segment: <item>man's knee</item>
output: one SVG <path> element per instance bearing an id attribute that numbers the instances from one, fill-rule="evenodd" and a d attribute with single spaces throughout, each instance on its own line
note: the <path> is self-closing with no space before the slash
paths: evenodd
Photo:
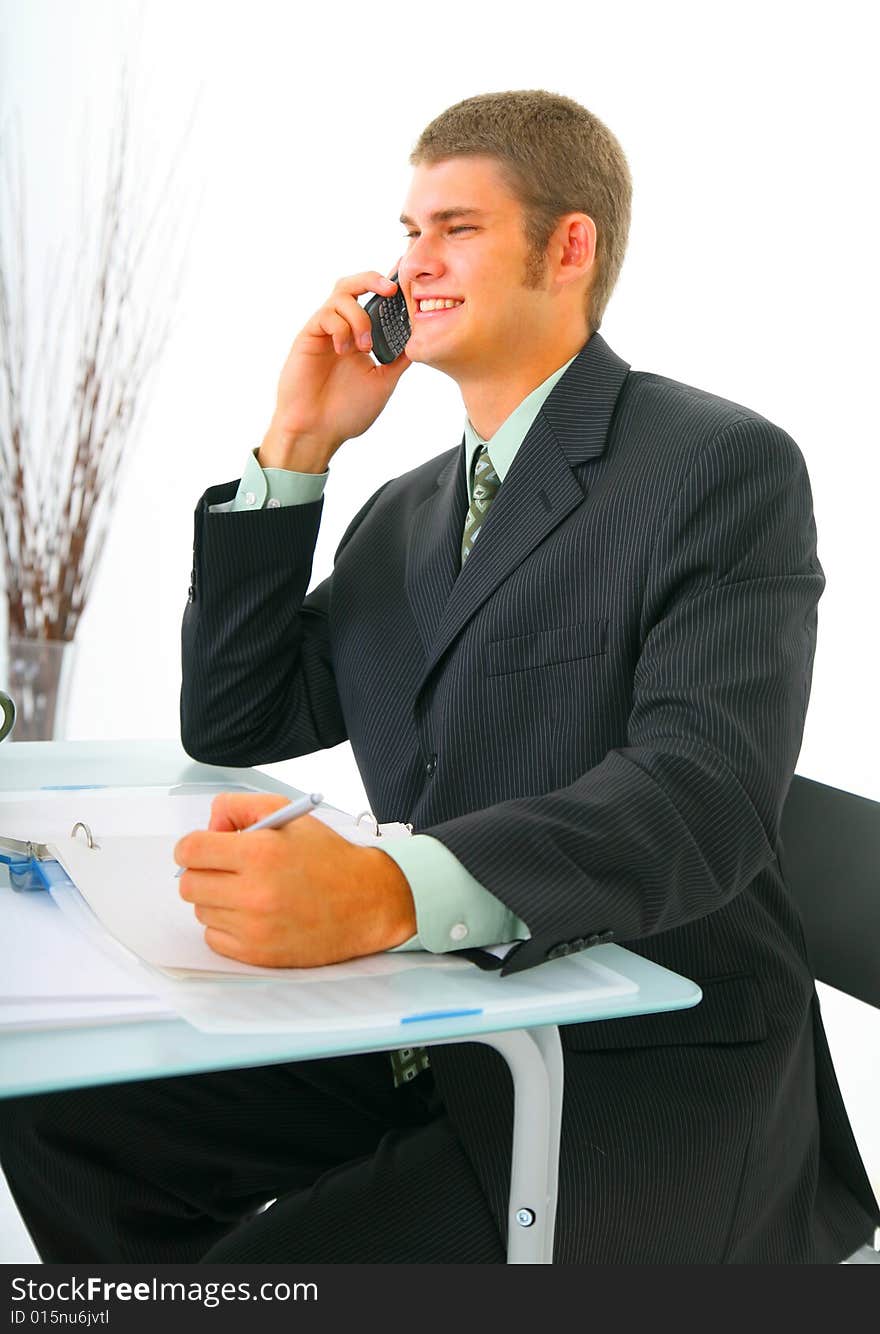
<path id="1" fill-rule="evenodd" d="M 38 1147 L 44 1127 L 51 1124 L 54 1118 L 50 1099 L 43 1095 L 4 1099 L 0 1100 L 0 1162 L 21 1154 L 32 1147 Z"/>

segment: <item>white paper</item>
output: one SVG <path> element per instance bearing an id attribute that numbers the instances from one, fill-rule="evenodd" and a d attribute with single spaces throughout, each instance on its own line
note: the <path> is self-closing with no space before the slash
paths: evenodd
<path id="1" fill-rule="evenodd" d="M 18 893 L 6 886 L 0 886 L 0 940 L 2 944 L 2 968 L 0 972 L 0 1003 L 35 998 L 97 999 L 128 998 L 150 994 L 143 983 L 76 933 L 47 892 Z"/>
<path id="2" fill-rule="evenodd" d="M 85 822 L 98 842 L 105 836 L 166 834 L 171 844 L 188 832 L 208 827 L 212 802 L 218 791 L 249 790 L 244 788 L 200 788 L 196 791 L 184 788 L 150 788 L 108 788 L 91 790 L 16 792 L 14 800 L 0 799 L 0 834 L 43 844 L 68 838 L 75 822 Z"/>
<path id="3" fill-rule="evenodd" d="M 496 1021 L 527 1006 L 530 1023 L 555 1022 L 568 1004 L 578 1007 L 572 1019 L 592 1003 L 638 992 L 637 984 L 583 955 L 549 961 L 523 978 L 478 970 L 465 959 L 420 953 L 378 956 L 307 972 L 310 986 L 297 985 L 281 976 L 272 983 L 256 979 L 237 985 L 222 981 L 194 981 L 160 986 L 163 995 L 189 1023 L 203 1031 L 219 1033 L 295 1033 L 305 1037 L 367 1029 L 380 1044 L 407 1046 L 415 1021 L 431 1027 L 453 1017 L 459 1033 L 463 1017 L 472 1015 L 475 1027 L 485 1027 L 484 1016 Z M 369 965 L 394 959 L 394 971 L 376 972 Z"/>
<path id="4" fill-rule="evenodd" d="M 82 937 L 46 892 L 20 893 L 0 884 L 0 1024 L 4 1029 L 28 1027 L 57 1027 L 73 1024 L 170 1017 L 167 1001 L 160 1000 L 146 982 Z"/>
<path id="5" fill-rule="evenodd" d="M 106 930 L 130 950 L 156 968 L 245 976 L 284 977 L 297 982 L 311 981 L 311 975 L 327 976 L 327 968 L 311 970 L 257 967 L 218 955 L 204 941 L 204 926 L 195 918 L 193 906 L 180 898 L 177 868 L 171 855 L 172 845 L 166 837 L 104 838 L 99 849 L 90 849 L 79 837 L 50 845 L 64 868 Z M 405 965 L 405 954 L 377 954 L 371 967 L 382 974 L 400 971 Z M 330 969 L 344 969 L 353 965 L 330 965 Z"/>
<path id="6" fill-rule="evenodd" d="M 166 835 L 170 850 L 178 839 L 195 830 L 209 828 L 212 801 L 219 791 L 263 791 L 239 786 L 184 785 L 176 788 L 111 788 L 80 790 L 39 790 L 28 793 L 15 792 L 15 800 L 7 799 L 10 794 L 0 794 L 0 834 L 24 841 L 45 844 L 68 841 L 75 823 L 83 822 L 99 845 L 105 838 L 121 836 Z M 382 825 L 377 836 L 372 817 L 355 824 L 355 818 L 325 802 L 313 812 L 315 817 L 351 842 L 361 845 L 381 846 L 382 837 L 409 835 L 408 825 L 400 824 Z M 85 839 L 84 831 L 79 831 L 78 838 Z"/>

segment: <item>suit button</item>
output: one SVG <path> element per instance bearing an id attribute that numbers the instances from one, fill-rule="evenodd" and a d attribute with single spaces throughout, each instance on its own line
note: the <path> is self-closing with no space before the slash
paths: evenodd
<path id="1" fill-rule="evenodd" d="M 547 950 L 546 959 L 552 959 L 565 956 L 571 953 L 571 946 L 566 942 L 562 942 Z"/>
<path id="2" fill-rule="evenodd" d="M 437 763 L 437 758 L 436 754 L 432 754 L 426 762 L 425 767 L 425 771 L 428 776 L 431 776 L 435 771 Z"/>

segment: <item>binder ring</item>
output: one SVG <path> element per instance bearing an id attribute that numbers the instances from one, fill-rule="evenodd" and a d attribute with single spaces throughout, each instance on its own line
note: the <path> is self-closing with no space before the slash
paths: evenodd
<path id="1" fill-rule="evenodd" d="M 381 833 L 378 821 L 370 810 L 365 810 L 356 816 L 354 825 L 359 826 L 362 819 L 365 817 L 372 821 L 374 827 L 373 831 L 376 837 L 380 837 Z"/>
<path id="2" fill-rule="evenodd" d="M 90 849 L 98 849 L 99 845 L 95 841 L 88 825 L 82 821 L 78 821 L 74 825 L 71 831 L 71 838 L 75 837 L 78 830 L 82 830 L 86 833 L 87 844 Z"/>

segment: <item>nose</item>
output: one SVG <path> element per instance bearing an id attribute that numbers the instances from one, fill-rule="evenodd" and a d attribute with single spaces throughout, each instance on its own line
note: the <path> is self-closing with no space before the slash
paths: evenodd
<path id="1" fill-rule="evenodd" d="M 398 268 L 398 276 L 406 291 L 418 280 L 438 277 L 444 272 L 445 266 L 442 260 L 437 243 L 423 234 L 412 241 Z"/>

